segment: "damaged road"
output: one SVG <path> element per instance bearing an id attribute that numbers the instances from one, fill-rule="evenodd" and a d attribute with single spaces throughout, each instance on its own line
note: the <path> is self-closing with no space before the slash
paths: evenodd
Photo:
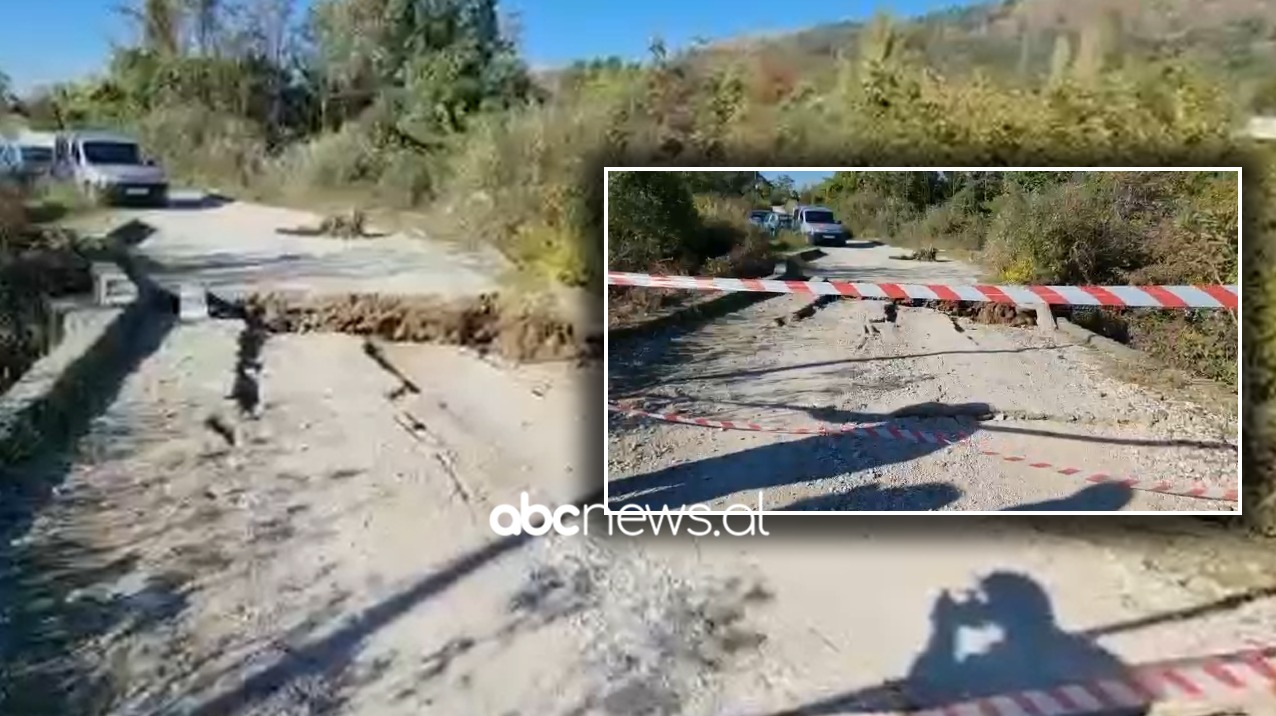
<path id="1" fill-rule="evenodd" d="M 702 503 L 719 510 L 733 503 L 756 505 L 759 490 L 770 509 L 828 511 L 951 510 L 1112 511 L 1234 511 L 1235 503 L 1133 489 L 1119 482 L 1089 483 L 1084 478 L 1098 474 L 1154 486 L 1163 481 L 1224 491 L 1238 487 L 1236 395 L 1222 386 L 1176 386 L 1163 369 L 1150 363 L 1132 368 L 1062 332 L 1011 317 L 1003 325 L 890 302 L 781 294 L 693 328 L 661 331 L 610 345 L 610 401 L 635 410 L 772 428 L 807 430 L 805 435 L 710 428 L 611 414 L 608 495 L 614 505 L 635 504 L 656 509 Z M 970 435 L 956 444 L 809 433 L 883 423 L 940 435 Z"/>
<path id="2" fill-rule="evenodd" d="M 495 537 L 487 521 L 492 509 L 528 493 L 533 503 L 558 505 L 598 489 L 601 366 L 566 360 L 517 364 L 498 349 L 388 341 L 381 330 L 339 332 L 305 308 L 272 320 L 266 312 L 183 323 L 171 308 L 108 342 L 118 366 L 83 365 L 84 385 L 54 391 L 79 410 L 65 440 L 4 468 L 0 554 L 0 714 L 218 716 L 521 714 L 633 716 L 901 712 L 899 703 L 882 709 L 881 692 L 923 694 L 929 703 L 1016 688 L 1044 688 L 1067 677 L 1109 675 L 1121 667 L 1251 647 L 1253 637 L 1276 632 L 1271 551 L 1218 531 L 1170 522 L 1162 532 L 1003 522 L 825 523 L 825 527 L 768 521 L 769 538 L 624 538 L 600 521 L 578 536 Z M 949 636 L 967 652 L 992 639 L 937 616 L 944 593 L 1011 584 L 987 610 L 1009 644 L 1035 649 L 1034 669 L 1004 659 L 996 679 L 968 677 L 958 657 L 935 646 Z M 825 320 L 849 304 L 837 301 L 787 329 L 832 333 Z M 754 306 L 764 318 L 792 308 L 767 301 Z M 901 309 L 896 322 L 907 326 L 913 309 Z M 890 324 L 869 323 L 889 337 Z"/>

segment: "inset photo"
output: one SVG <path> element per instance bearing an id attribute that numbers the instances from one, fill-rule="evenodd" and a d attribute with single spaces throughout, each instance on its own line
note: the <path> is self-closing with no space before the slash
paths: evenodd
<path id="1" fill-rule="evenodd" d="M 606 169 L 606 503 L 608 512 L 918 513 L 949 512 L 1212 514 L 1240 512 L 1240 168 L 921 169 L 753 168 L 721 169 L 610 168 Z"/>

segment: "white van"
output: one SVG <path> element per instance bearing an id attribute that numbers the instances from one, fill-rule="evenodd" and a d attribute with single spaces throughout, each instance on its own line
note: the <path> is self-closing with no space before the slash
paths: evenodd
<path id="1" fill-rule="evenodd" d="M 167 204 L 169 184 L 165 171 L 153 161 L 145 157 L 140 145 L 132 139 L 119 135 L 100 132 L 67 132 L 57 136 L 54 152 L 54 175 L 60 179 L 73 182 L 95 203 L 138 201 L 162 206 Z"/>
<path id="2" fill-rule="evenodd" d="M 806 236 L 809 244 L 813 246 L 828 242 L 844 246 L 850 238 L 850 232 L 835 216 L 833 210 L 820 206 L 803 206 L 795 218 L 794 225 L 799 232 Z"/>

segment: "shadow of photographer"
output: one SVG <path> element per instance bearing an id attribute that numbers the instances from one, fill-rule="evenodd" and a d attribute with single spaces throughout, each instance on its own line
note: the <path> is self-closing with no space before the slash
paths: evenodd
<path id="1" fill-rule="evenodd" d="M 1057 623 L 1047 591 L 1031 577 L 1017 572 L 1000 570 L 983 577 L 975 590 L 959 600 L 946 590 L 934 603 L 930 616 L 931 636 L 904 679 L 836 695 L 767 716 L 814 716 L 939 708 L 976 700 L 1032 690 L 1046 692 L 1061 686 L 1125 677 L 1130 669 L 1116 656 L 1099 646 L 1090 635 L 1065 631 Z M 1147 716 L 1149 706 L 1117 707 L 1102 712 L 1107 716 Z M 991 637 L 983 648 L 970 649 L 971 633 Z"/>

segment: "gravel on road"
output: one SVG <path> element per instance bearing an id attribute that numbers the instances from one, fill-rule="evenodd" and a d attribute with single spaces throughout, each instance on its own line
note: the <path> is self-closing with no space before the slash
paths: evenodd
<path id="1" fill-rule="evenodd" d="M 974 439 L 952 446 L 840 436 L 798 436 L 719 430 L 612 415 L 609 442 L 609 499 L 657 508 L 702 503 L 719 510 L 733 503 L 756 504 L 759 489 L 769 508 L 803 510 L 1114 510 L 1229 511 L 1229 503 L 1132 490 L 1118 485 L 1089 485 L 1075 478 L 1002 462 L 978 452 L 981 448 L 1111 475 L 1235 487 L 1238 465 L 1235 415 L 1204 408 L 1173 394 L 1117 379 L 1106 367 L 1107 355 L 1073 342 L 1063 332 L 978 324 L 924 308 L 900 307 L 893 321 L 884 318 L 882 301 L 834 300 L 805 320 L 776 323 L 810 302 L 809 297 L 778 296 L 691 330 L 671 331 L 609 347 L 609 398 L 649 410 L 724 420 L 807 427 L 889 422 L 937 432 L 974 431 Z"/>

